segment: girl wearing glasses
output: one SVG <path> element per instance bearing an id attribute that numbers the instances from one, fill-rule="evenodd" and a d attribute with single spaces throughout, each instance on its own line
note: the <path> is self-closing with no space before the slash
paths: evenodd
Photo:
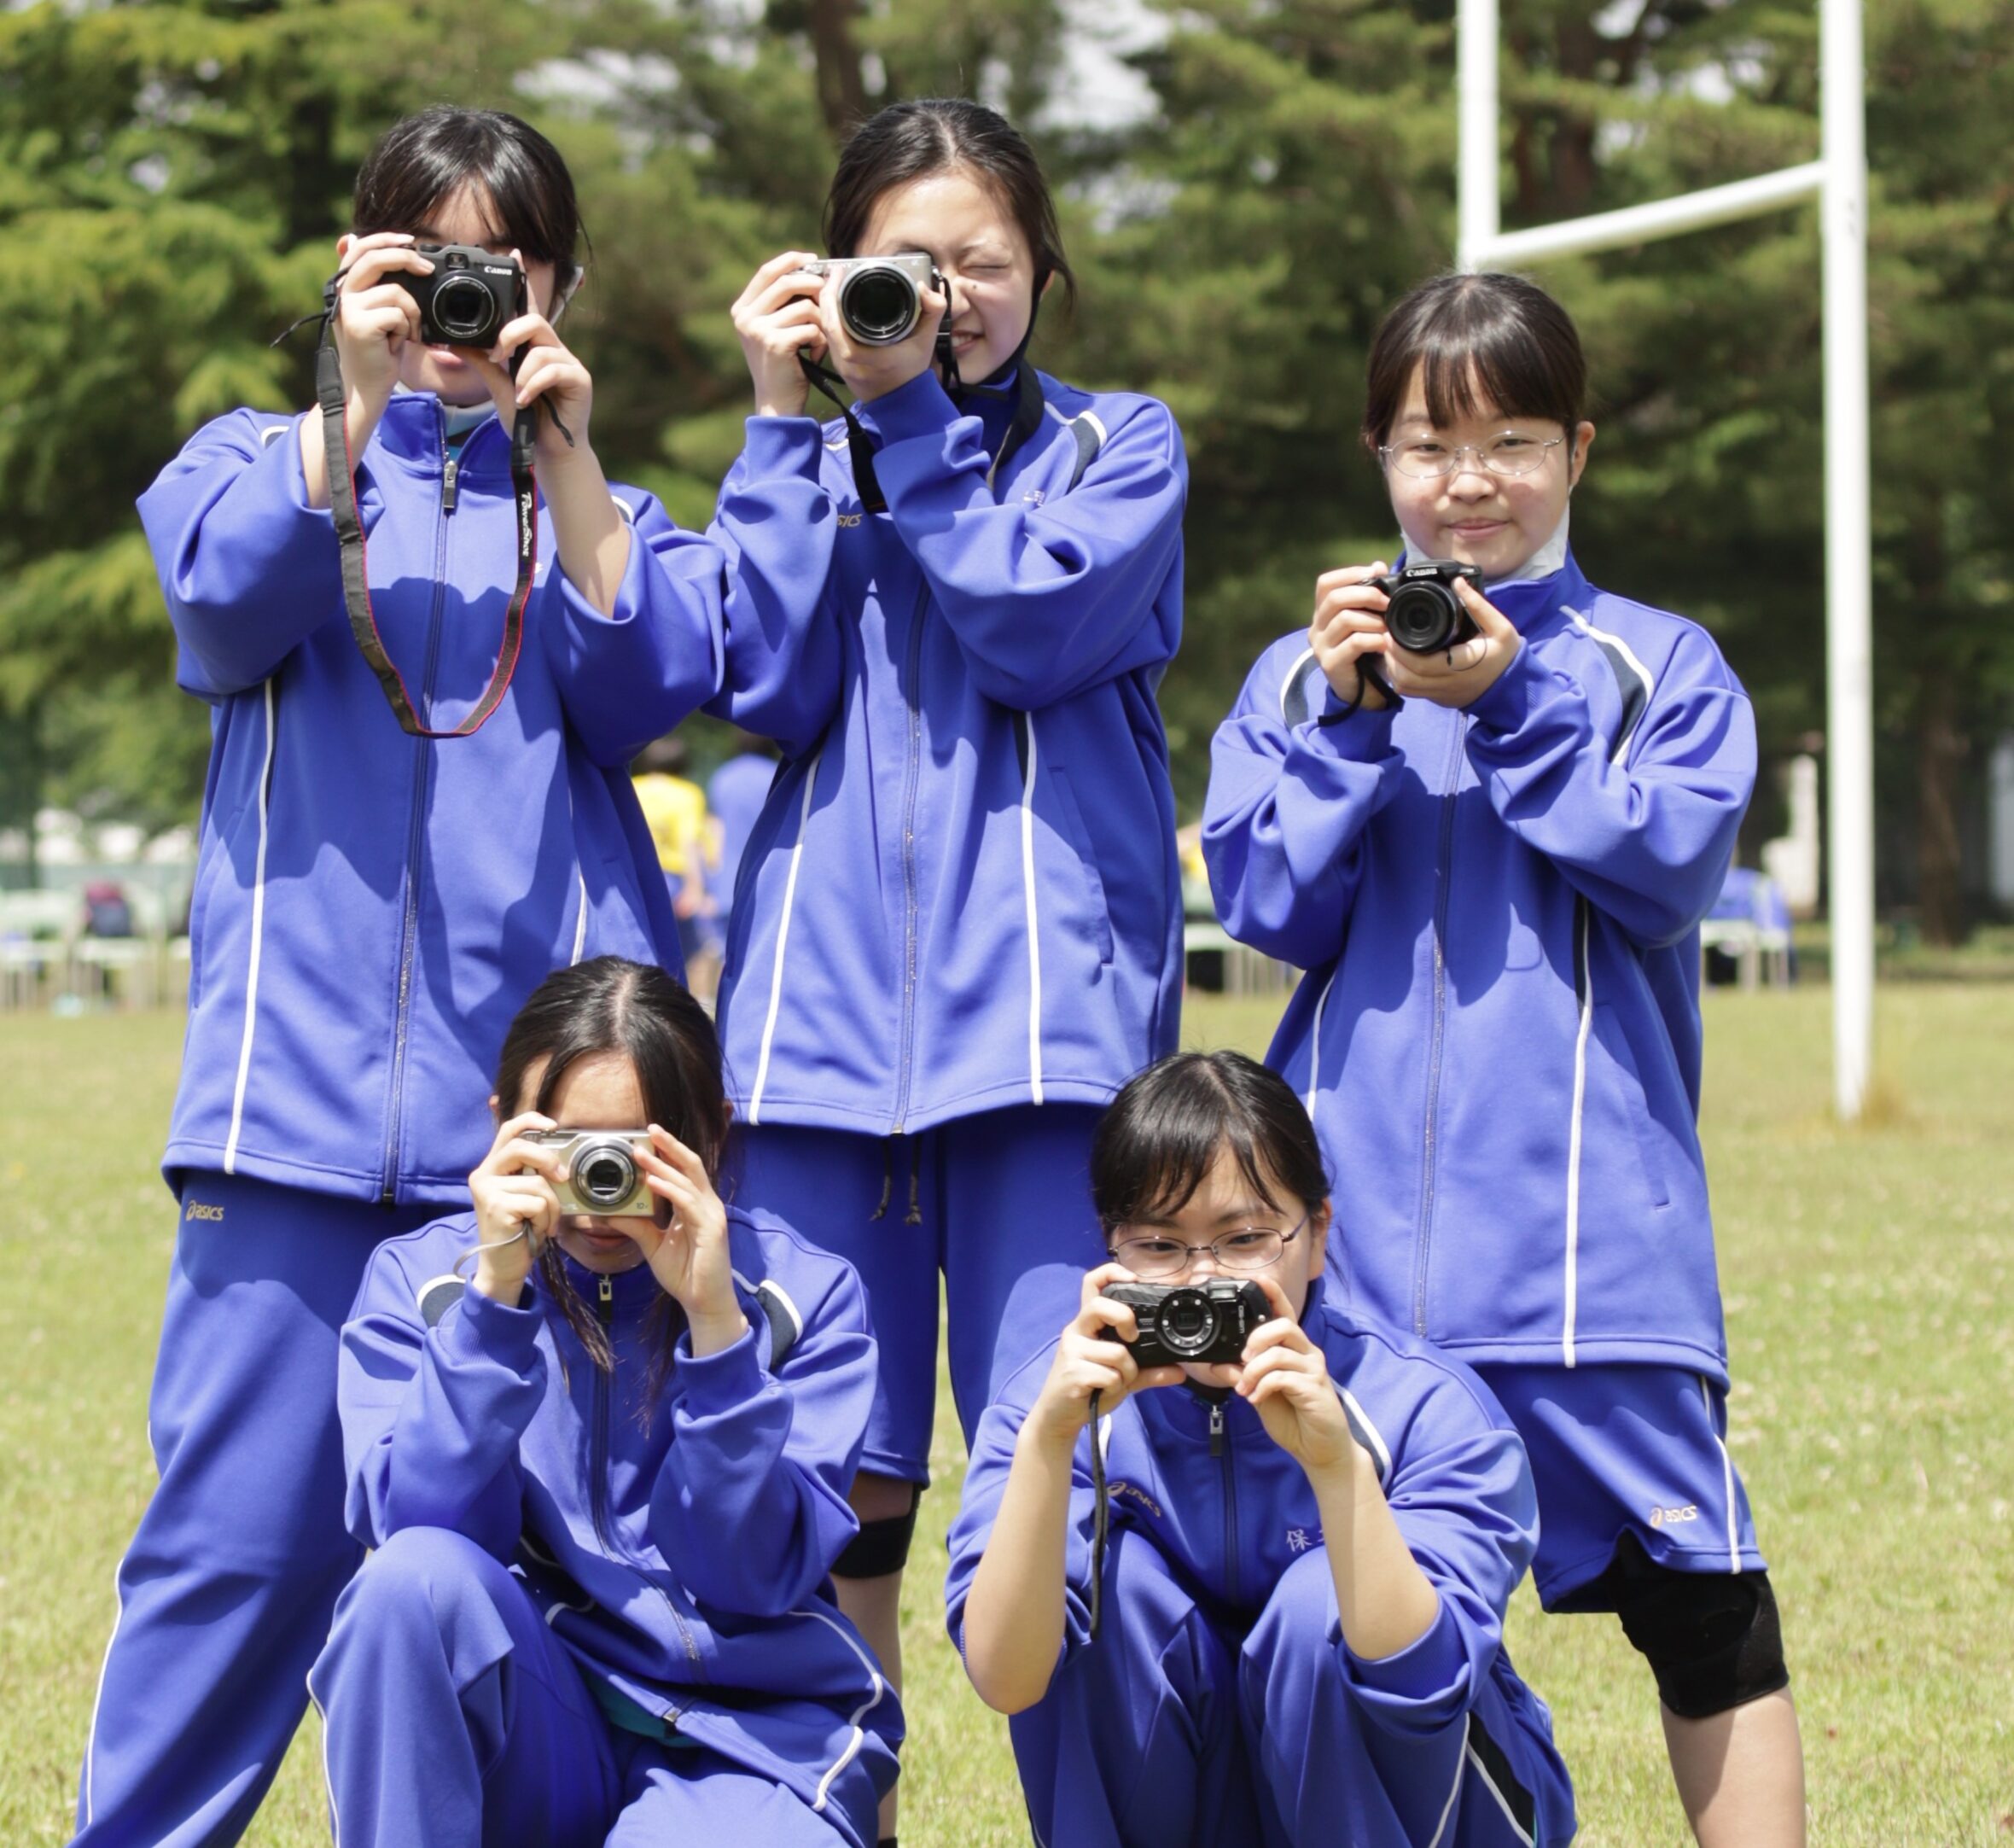
<path id="1" fill-rule="evenodd" d="M 1575 1832 L 1572 1796 L 1543 1705 L 1518 1679 L 1500 1645 L 1504 1606 L 1533 1554 L 1537 1510 L 1524 1452 L 1505 1415 L 1468 1371 L 1409 1338 L 1358 1323 L 1324 1273 L 1329 1183 L 1312 1123 L 1285 1081 L 1239 1054 L 1177 1054 L 1132 1080 L 1103 1119 L 1091 1154 L 1092 1191 L 1113 1260 L 1085 1278 L 1079 1309 L 1054 1344 L 1010 1378 L 981 1421 L 950 1546 L 949 1626 L 981 1699 L 1010 1716 L 1013 1744 L 1037 1839 L 1059 1845 L 1417 1845 L 1564 1844 Z M 1099 1293 L 1113 1280 L 1201 1283 L 1214 1276 L 1256 1283 L 1272 1310 L 1233 1364 L 1139 1367 L 1135 1312 Z M 1108 1530 L 1100 1547 L 1092 1445 L 1101 1452 Z"/>
<path id="2" fill-rule="evenodd" d="M 1474 1366 L 1516 1423 L 1531 1455 L 1543 1520 L 1534 1581 L 1547 1610 L 1615 1612 L 1655 1676 L 1676 1785 L 1703 1844 L 1802 1841 L 1802 1759 L 1773 1598 L 1726 1438 L 1726 1351 L 1697 1119 L 1701 1063 L 1697 924 L 1719 891 L 1755 773 L 1755 723 L 1746 695 L 1707 633 L 1685 620 L 1590 586 L 1568 548 L 1568 505 L 1596 434 L 1580 413 L 1586 365 L 1571 319 L 1533 283 L 1490 274 L 1441 277 L 1402 300 L 1373 343 L 1363 440 L 1382 469 L 1408 562 L 1443 558 L 1477 568 L 1483 582 L 1456 585 L 1465 636 L 1431 654 L 1407 653 L 1386 630 L 1382 560 L 1319 578 L 1312 623 L 1262 656 L 1215 741 L 1203 843 L 1220 918 L 1233 936 L 1311 971 L 1289 1005 L 1268 1059 L 1307 1100 L 1330 1163 L 1353 1177 L 1349 1250 L 1355 1303 Z"/>

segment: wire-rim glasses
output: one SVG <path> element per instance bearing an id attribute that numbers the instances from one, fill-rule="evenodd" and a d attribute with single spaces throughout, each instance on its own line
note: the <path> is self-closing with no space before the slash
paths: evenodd
<path id="1" fill-rule="evenodd" d="M 1476 466 L 1499 478 L 1512 479 L 1533 474 L 1544 465 L 1549 451 L 1565 443 L 1566 438 L 1540 439 L 1508 429 L 1479 445 L 1447 446 L 1433 438 L 1417 438 L 1404 443 L 1381 446 L 1378 453 L 1385 464 L 1413 479 L 1439 479 L 1455 473 L 1463 456 L 1473 456 Z"/>
<path id="2" fill-rule="evenodd" d="M 1193 1245 L 1177 1238 L 1148 1235 L 1117 1239 L 1111 1247 L 1112 1256 L 1143 1281 L 1163 1281 L 1187 1274 L 1207 1252 L 1219 1269 L 1229 1273 L 1255 1272 L 1278 1263 L 1287 1246 L 1308 1224 L 1306 1215 L 1284 1233 L 1273 1228 L 1251 1226 L 1234 1227 L 1205 1244 Z"/>

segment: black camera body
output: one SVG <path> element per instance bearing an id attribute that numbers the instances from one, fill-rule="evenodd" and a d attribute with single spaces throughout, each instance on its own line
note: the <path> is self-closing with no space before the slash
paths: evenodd
<path id="1" fill-rule="evenodd" d="M 1478 567 L 1454 561 L 1429 559 L 1409 563 L 1399 570 L 1370 580 L 1389 601 L 1383 620 L 1393 643 L 1409 652 L 1423 655 L 1444 652 L 1480 633 L 1453 586 L 1464 578 L 1480 592 L 1483 576 Z"/>
<path id="2" fill-rule="evenodd" d="M 523 312 L 527 299 L 525 274 L 516 263 L 476 247 L 421 243 L 416 253 L 434 265 L 426 276 L 409 271 L 395 272 L 394 278 L 415 298 L 421 312 L 421 341 L 429 346 L 457 346 L 485 350 L 493 346 L 503 328 Z"/>
<path id="3" fill-rule="evenodd" d="M 1113 1282 L 1102 1286 L 1102 1296 L 1133 1308 L 1139 1336 L 1126 1344 L 1141 1368 L 1172 1364 L 1205 1364 L 1239 1361 L 1253 1332 L 1275 1313 L 1259 1285 L 1216 1276 L 1197 1285 Z"/>

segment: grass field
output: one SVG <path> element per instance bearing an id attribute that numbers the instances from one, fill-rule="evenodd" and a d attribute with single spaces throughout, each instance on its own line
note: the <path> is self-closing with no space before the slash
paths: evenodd
<path id="1" fill-rule="evenodd" d="M 2014 987 L 1913 985 L 1883 993 L 1877 1120 L 1848 1132 L 1828 1119 L 1827 998 L 1822 991 L 1709 996 L 1705 1128 L 1735 1365 L 1731 1443 L 1750 1490 L 1782 1604 L 1808 1756 L 1814 1842 L 1833 1845 L 2005 1843 L 2014 1833 Z M 164 1015 L 67 1019 L 3 1016 L 0 1341 L 0 1845 L 62 1841 L 113 1600 L 113 1569 L 151 1485 L 144 1404 L 174 1220 L 154 1170 L 179 1052 L 180 1020 Z M 1510 1633 L 1522 1671 L 1551 1701 L 1580 1796 L 1584 1848 L 1644 1848 L 1690 1840 L 1669 1788 L 1649 1682 L 1609 1619 L 1543 1618 L 1522 1594 Z M 942 1541 L 961 1470 L 955 1428 L 944 1415 L 905 1611 L 911 1725 L 903 1837 L 917 1845 L 1026 1843 L 1003 1727 L 969 1695 L 939 1622 Z M 305 1732 L 248 1840 L 271 1848 L 303 1848 L 328 1839 L 311 1736 Z M 1205 1002 L 1190 1009 L 1192 1042 L 1263 1046 L 1270 1008 Z"/>

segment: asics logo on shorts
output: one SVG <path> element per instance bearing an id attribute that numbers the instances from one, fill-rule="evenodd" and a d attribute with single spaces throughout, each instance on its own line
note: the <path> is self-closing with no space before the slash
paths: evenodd
<path id="1" fill-rule="evenodd" d="M 1699 1509 L 1696 1504 L 1671 1507 L 1655 1507 L 1650 1511 L 1649 1522 L 1654 1530 L 1699 1519 Z"/>
<path id="2" fill-rule="evenodd" d="M 224 1210 L 222 1206 L 191 1199 L 186 1203 L 184 1216 L 185 1221 L 195 1221 L 211 1222 L 222 1222 L 224 1217 Z"/>

